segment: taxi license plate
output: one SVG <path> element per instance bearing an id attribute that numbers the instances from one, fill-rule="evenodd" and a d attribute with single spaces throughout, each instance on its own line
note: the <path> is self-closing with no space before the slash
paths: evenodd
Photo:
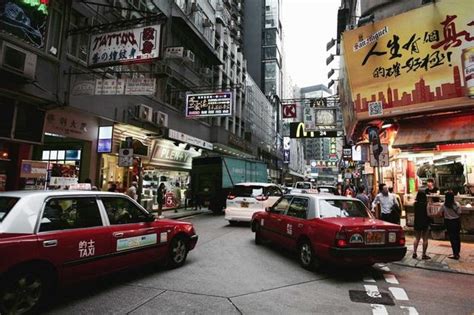
<path id="1" fill-rule="evenodd" d="M 365 231 L 365 243 L 368 244 L 372 245 L 381 244 L 385 244 L 385 231 L 381 231 L 373 230 L 371 231 Z"/>
<path id="2" fill-rule="evenodd" d="M 248 208 L 249 207 L 249 203 L 247 202 L 241 202 L 241 207 L 244 208 Z"/>

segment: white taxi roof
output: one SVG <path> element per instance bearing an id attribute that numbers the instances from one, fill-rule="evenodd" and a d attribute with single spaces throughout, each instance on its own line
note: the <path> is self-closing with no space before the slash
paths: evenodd
<path id="1" fill-rule="evenodd" d="M 0 192 L 0 197 L 8 197 L 19 198 L 19 199 L 8 215 L 4 219 L 0 224 L 0 233 L 12 233 L 29 234 L 34 233 L 35 227 L 37 223 L 40 212 L 46 199 L 50 197 L 73 196 L 120 196 L 132 199 L 121 193 L 97 191 L 64 190 L 53 190 L 51 191 L 35 190 L 29 191 L 14 191 Z"/>
<path id="2" fill-rule="evenodd" d="M 260 186 L 265 187 L 274 186 L 278 187 L 277 185 L 272 183 L 254 182 L 245 182 L 241 183 L 237 183 L 233 186 Z"/>

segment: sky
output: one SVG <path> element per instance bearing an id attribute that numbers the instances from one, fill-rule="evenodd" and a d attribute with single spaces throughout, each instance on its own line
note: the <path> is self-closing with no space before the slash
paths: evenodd
<path id="1" fill-rule="evenodd" d="M 340 0 L 282 0 L 282 8 L 281 17 L 283 30 L 285 37 L 284 46 L 288 71 L 294 83 L 300 87 L 309 86 L 319 84 L 327 85 L 330 80 L 327 78 L 327 74 L 331 68 L 338 68 L 337 58 L 326 67 L 326 59 L 330 53 L 335 53 L 335 46 L 328 53 L 326 50 L 326 45 L 331 39 L 336 37 L 337 27 L 337 12 L 341 2 Z M 331 78 L 337 78 L 338 71 Z"/>

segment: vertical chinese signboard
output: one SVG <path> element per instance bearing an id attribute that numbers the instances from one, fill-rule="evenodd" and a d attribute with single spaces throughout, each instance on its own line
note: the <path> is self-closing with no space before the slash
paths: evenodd
<path id="1" fill-rule="evenodd" d="M 425 110 L 442 109 L 474 105 L 474 21 L 472 13 L 472 0 L 442 0 L 429 5 L 346 32 L 343 36 L 344 63 L 349 79 L 355 111 L 358 120 L 395 115 L 401 112 L 421 112 Z"/>
<path id="2" fill-rule="evenodd" d="M 92 67 L 97 67 L 122 63 L 144 62 L 159 57 L 160 47 L 160 33 L 161 29 L 160 25 L 155 25 L 138 28 L 107 33 L 92 35 L 90 41 L 90 48 L 88 64 Z"/>

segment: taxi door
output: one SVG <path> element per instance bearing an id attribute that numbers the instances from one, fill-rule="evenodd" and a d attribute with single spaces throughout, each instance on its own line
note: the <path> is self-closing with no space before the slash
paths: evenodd
<path id="1" fill-rule="evenodd" d="M 302 197 L 294 197 L 291 202 L 287 210 L 282 217 L 280 229 L 281 234 L 285 236 L 282 239 L 282 245 L 287 248 L 292 249 L 296 248 L 299 237 L 304 230 L 308 213 L 308 209 L 309 199 Z"/>
<path id="2" fill-rule="evenodd" d="M 150 223 L 149 214 L 139 207 L 133 202 L 125 196 L 102 196 L 100 199 L 107 215 L 110 226 L 109 243 L 113 263 L 116 268 L 121 269 L 140 263 L 140 264 L 156 260 L 165 256 L 167 252 L 167 247 L 171 230 L 166 228 L 162 223 L 153 220 Z"/>
<path id="3" fill-rule="evenodd" d="M 109 252 L 108 236 L 110 232 L 108 227 L 103 224 L 104 220 L 98 206 L 96 196 L 76 196 L 51 198 L 46 201 L 41 217 L 38 229 L 37 236 L 41 258 L 51 262 L 58 268 L 60 277 L 66 281 L 79 281 L 92 277 L 105 271 L 108 267 L 107 259 Z"/>
<path id="4" fill-rule="evenodd" d="M 282 229 L 281 225 L 283 219 L 283 215 L 288 208 L 291 202 L 292 196 L 283 196 L 270 210 L 267 214 L 266 219 L 260 222 L 259 223 L 262 229 L 263 234 L 264 238 L 268 239 L 280 245 L 283 241 L 284 236 L 281 231 Z"/>

